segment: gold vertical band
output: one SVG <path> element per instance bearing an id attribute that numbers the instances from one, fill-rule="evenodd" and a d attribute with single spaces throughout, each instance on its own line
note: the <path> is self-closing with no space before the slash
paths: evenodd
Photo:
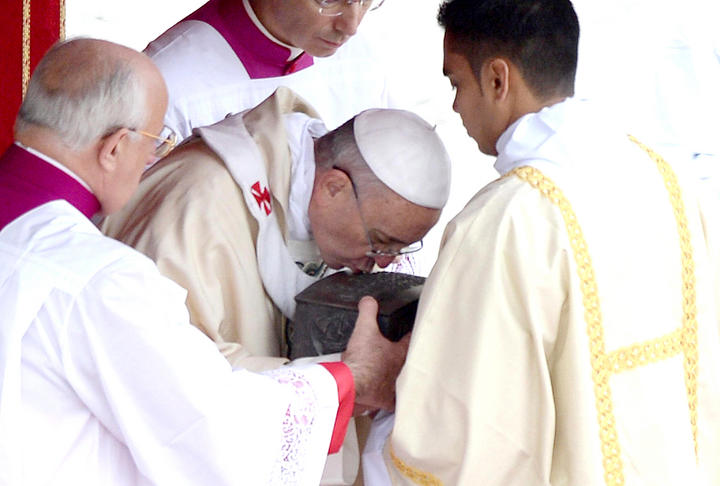
<path id="1" fill-rule="evenodd" d="M 623 486 L 625 481 L 613 407 L 613 402 L 609 381 L 612 371 L 605 347 L 605 339 L 596 278 L 588 247 L 575 213 L 570 203 L 561 190 L 539 170 L 530 166 L 523 166 L 515 169 L 510 173 L 525 181 L 538 190 L 559 209 L 563 217 L 576 264 L 585 311 L 585 318 L 588 337 L 595 396 L 605 482 L 607 486 Z"/>
<path id="2" fill-rule="evenodd" d="M 23 6 L 22 19 L 23 23 L 22 34 L 22 97 L 24 98 L 29 80 L 30 76 L 30 62 L 31 32 L 30 28 L 31 6 L 31 0 L 23 0 Z"/>
<path id="3" fill-rule="evenodd" d="M 696 283 L 692 243 L 688 227 L 688 221 L 681 191 L 676 175 L 669 164 L 658 154 L 631 135 L 630 139 L 646 152 L 656 164 L 663 178 L 673 209 L 680 241 L 683 285 L 682 294 L 683 322 L 681 343 L 684 355 L 685 378 L 696 459 L 698 455 L 697 430 L 697 390 L 698 354 L 697 344 L 698 340 L 698 330 L 695 283 Z"/>
<path id="4" fill-rule="evenodd" d="M 59 40 L 64 42 L 66 33 L 65 25 L 66 21 L 66 0 L 60 0 L 59 11 Z"/>

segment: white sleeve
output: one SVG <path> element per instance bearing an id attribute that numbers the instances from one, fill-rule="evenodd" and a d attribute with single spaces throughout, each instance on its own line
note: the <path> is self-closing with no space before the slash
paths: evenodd
<path id="1" fill-rule="evenodd" d="M 365 483 L 375 486 L 393 486 L 388 473 L 387 467 L 383 457 L 383 450 L 394 425 L 395 419 L 395 414 L 384 411 L 380 411 L 373 420 L 362 455 L 363 477 Z"/>
<path id="2" fill-rule="evenodd" d="M 160 275 L 149 260 L 128 258 L 110 266 L 92 280 L 71 311 L 65 337 L 63 363 L 68 381 L 81 399 L 111 433 L 128 447 L 141 474 L 155 484 L 193 485 L 268 484 L 278 461 L 283 459 L 284 426 L 288 412 L 299 418 L 305 410 L 315 407 L 318 414 L 329 413 L 328 421 L 334 420 L 335 414 L 326 395 L 335 385 L 331 375 L 319 366 L 295 372 L 296 380 L 289 380 L 290 375 L 268 376 L 231 368 L 209 339 L 188 322 L 184 290 Z M 321 464 L 326 455 L 329 434 L 322 454 L 317 453 L 326 427 L 323 419 L 316 416 L 304 433 L 313 447 L 303 452 L 308 457 L 319 454 Z M 325 397 L 313 405 L 313 393 Z M 304 389 L 298 395 L 296 383 L 302 383 Z"/>

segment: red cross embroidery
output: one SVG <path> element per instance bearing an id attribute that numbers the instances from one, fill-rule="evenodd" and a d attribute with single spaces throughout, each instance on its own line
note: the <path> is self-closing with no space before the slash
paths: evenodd
<path id="1" fill-rule="evenodd" d="M 266 212 L 266 216 L 270 214 L 272 210 L 271 205 L 271 198 L 270 193 L 266 186 L 264 189 L 260 185 L 259 180 L 251 186 L 251 192 L 258 204 L 258 206 Z"/>

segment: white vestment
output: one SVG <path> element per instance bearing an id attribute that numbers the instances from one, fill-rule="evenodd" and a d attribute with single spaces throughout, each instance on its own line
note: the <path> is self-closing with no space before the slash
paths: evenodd
<path id="1" fill-rule="evenodd" d="M 323 367 L 314 365 L 259 374 L 232 369 L 210 340 L 189 324 L 184 290 L 160 274 L 152 261 L 124 245 L 102 235 L 88 219 L 65 201 L 52 201 L 23 214 L 0 231 L 0 306 L 2 310 L 0 338 L 0 484 L 121 485 L 318 484 L 338 408 L 337 383 Z"/>
<path id="2" fill-rule="evenodd" d="M 395 424 L 382 452 L 393 484 L 540 486 L 555 485 L 590 486 L 612 484 L 643 485 L 720 485 L 720 360 L 717 221 L 706 212 L 687 177 L 679 177 L 689 239 L 682 240 L 668 193 L 655 161 L 624 134 L 612 131 L 612 124 L 579 101 L 569 100 L 518 119 L 499 139 L 496 169 L 505 176 L 483 188 L 447 227 L 440 255 L 423 291 L 406 364 L 398 380 Z M 684 292 L 682 274 L 693 275 L 690 291 Z M 563 205 L 552 185 L 560 190 L 569 204 Z M 574 220 L 581 229 L 568 236 Z M 698 367 L 686 369 L 689 357 Z M 692 266 L 682 255 L 692 255 Z"/>

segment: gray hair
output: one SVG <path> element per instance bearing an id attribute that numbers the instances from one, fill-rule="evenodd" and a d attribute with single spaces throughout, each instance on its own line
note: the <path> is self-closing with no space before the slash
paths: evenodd
<path id="1" fill-rule="evenodd" d="M 344 171 L 350 176 L 358 191 L 364 193 L 370 198 L 378 196 L 389 189 L 374 173 L 365 161 L 357 146 L 354 134 L 354 117 L 339 127 L 329 132 L 317 140 L 315 146 L 315 157 L 316 167 L 321 170 L 328 170 L 336 167 Z"/>
<path id="2" fill-rule="evenodd" d="M 30 81 L 27 92 L 16 119 L 15 130 L 21 132 L 33 125 L 51 129 L 71 149 L 76 150 L 82 148 L 122 127 L 136 129 L 146 125 L 149 114 L 146 106 L 147 93 L 132 63 L 127 57 L 105 52 L 102 45 L 82 38 L 59 43 L 52 47 L 38 65 Z"/>

